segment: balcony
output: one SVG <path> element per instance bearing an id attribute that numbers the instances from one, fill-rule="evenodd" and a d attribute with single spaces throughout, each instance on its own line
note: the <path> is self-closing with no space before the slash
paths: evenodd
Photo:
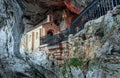
<path id="1" fill-rule="evenodd" d="M 57 45 L 61 42 L 64 41 L 66 41 L 68 38 L 69 33 L 69 29 L 67 29 L 62 31 L 58 34 L 52 35 L 53 36 L 48 35 L 40 38 L 41 39 L 40 42 L 41 40 L 41 45 L 44 44 L 48 44 L 48 46 Z"/>

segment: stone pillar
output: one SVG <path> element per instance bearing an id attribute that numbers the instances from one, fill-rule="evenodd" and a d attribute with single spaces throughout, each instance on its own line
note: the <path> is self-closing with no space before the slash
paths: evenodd
<path id="1" fill-rule="evenodd" d="M 35 42 L 34 41 L 34 36 L 35 38 L 34 33 L 33 31 L 32 33 L 32 52 L 34 49 L 34 44 Z"/>
<path id="2" fill-rule="evenodd" d="M 25 46 L 28 50 L 28 35 L 26 35 L 26 44 Z"/>

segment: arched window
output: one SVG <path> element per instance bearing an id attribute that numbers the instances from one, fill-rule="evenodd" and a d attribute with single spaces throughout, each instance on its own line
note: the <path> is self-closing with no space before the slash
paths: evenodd
<path id="1" fill-rule="evenodd" d="M 47 33 L 47 38 L 46 42 L 52 42 L 53 38 L 53 30 L 49 30 Z"/>
<path id="2" fill-rule="evenodd" d="M 53 30 L 49 30 L 47 33 L 48 36 L 53 36 Z"/>

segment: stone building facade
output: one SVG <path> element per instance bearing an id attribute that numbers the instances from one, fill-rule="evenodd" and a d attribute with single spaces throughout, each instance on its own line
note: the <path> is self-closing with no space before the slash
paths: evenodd
<path id="1" fill-rule="evenodd" d="M 62 20 L 60 26 L 58 26 L 54 23 L 54 19 L 52 18 L 54 18 L 52 14 L 47 15 L 47 21 L 45 23 L 39 24 L 36 26 L 30 29 L 26 32 L 26 36 L 25 43 L 26 48 L 29 52 L 33 52 L 37 50 L 43 50 L 47 52 L 48 52 L 48 53 L 50 56 L 51 57 L 54 59 L 62 61 L 63 60 L 65 56 L 63 51 L 67 44 L 66 43 L 65 37 L 61 37 L 61 38 L 63 41 L 61 42 L 59 38 L 60 38 L 60 35 L 62 31 L 65 31 L 66 32 L 70 26 L 68 25 L 67 21 L 70 21 L 66 19 L 68 19 L 65 11 L 64 11 L 62 16 Z M 52 45 L 48 45 L 50 44 L 48 43 L 55 44 L 51 46 Z M 55 37 L 57 36 L 57 38 L 53 38 Z M 54 41 L 58 41 L 57 43 Z M 63 33 L 62 36 L 64 35 Z"/>
<path id="2" fill-rule="evenodd" d="M 39 25 L 39 24 L 33 28 L 29 29 L 26 34 L 26 38 L 25 41 L 26 45 L 25 45 L 27 50 L 29 51 L 33 51 L 39 48 L 41 44 L 42 43 L 40 38 L 48 35 L 52 36 L 53 35 L 59 33 L 59 27 L 54 23 L 53 19 L 53 15 L 50 15 L 50 13 L 47 17 L 47 21 L 44 23 Z"/>

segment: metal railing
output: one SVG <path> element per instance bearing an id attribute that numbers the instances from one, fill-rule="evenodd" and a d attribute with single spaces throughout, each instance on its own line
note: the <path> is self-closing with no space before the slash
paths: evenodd
<path id="1" fill-rule="evenodd" d="M 68 29 L 62 31 L 58 34 L 53 35 L 49 36 L 51 35 L 47 35 L 45 36 L 40 38 L 40 42 L 41 44 L 40 45 L 44 44 L 48 44 L 48 46 L 55 45 L 59 44 L 59 43 L 68 39 L 69 31 Z"/>
<path id="2" fill-rule="evenodd" d="M 120 4 L 120 0 L 94 0 L 82 11 L 72 23 L 70 27 L 71 28 L 63 31 L 62 31 L 58 34 L 51 36 L 46 36 L 41 38 L 41 44 L 48 44 L 49 46 L 59 44 L 59 43 L 68 39 L 68 35 L 71 34 L 75 35 L 73 34 L 75 34 L 84 28 L 84 25 L 87 21 L 95 19 L 101 16 L 106 14 L 108 12 L 106 11 L 112 10 L 115 6 Z"/>
<path id="3" fill-rule="evenodd" d="M 115 6 L 120 4 L 120 0 L 94 0 L 82 11 L 72 23 L 70 28 L 70 32 L 71 34 L 75 34 L 84 28 L 84 25 L 87 21 L 98 18 L 99 17 L 106 14 L 108 12 L 106 11 L 112 10 Z"/>

